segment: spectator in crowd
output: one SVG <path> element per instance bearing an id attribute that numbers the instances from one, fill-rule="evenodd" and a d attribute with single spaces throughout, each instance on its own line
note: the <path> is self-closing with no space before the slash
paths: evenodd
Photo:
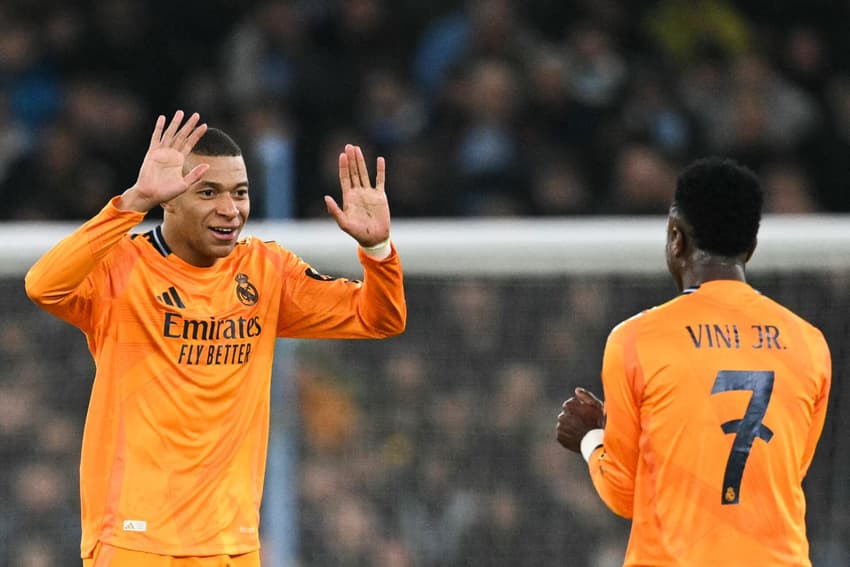
<path id="1" fill-rule="evenodd" d="M 129 159 L 146 137 L 138 118 L 150 111 L 192 103 L 229 129 L 252 137 L 258 166 L 286 179 L 282 202 L 258 203 L 259 212 L 272 218 L 307 218 L 324 214 L 310 206 L 315 189 L 310 173 L 324 164 L 324 150 L 334 133 L 344 129 L 378 151 L 406 153 L 412 179 L 439 162 L 442 182 L 426 191 L 410 180 L 397 216 L 442 216 L 628 214 L 610 199 L 553 208 L 542 206 L 527 165 L 558 147 L 574 157 L 571 168 L 590 187 L 609 186 L 610 157 L 639 142 L 678 164 L 707 153 L 728 152 L 757 171 L 785 156 L 798 163 L 808 191 L 824 212 L 849 210 L 831 155 L 841 149 L 841 75 L 850 68 L 840 23 L 850 17 L 841 5 L 809 6 L 805 11 L 729 0 L 722 2 L 567 2 L 557 7 L 547 2 L 448 0 L 392 11 L 385 0 L 327 3 L 268 1 L 247 4 L 217 3 L 198 16 L 194 2 L 177 3 L 112 0 L 71 6 L 54 0 L 40 0 L 14 12 L 3 7 L 0 58 L 0 184 L 7 195 L 11 187 L 49 185 L 40 170 L 14 167 L 43 154 L 51 130 L 61 123 L 85 143 L 75 149 L 103 183 L 121 183 Z M 35 209 L 56 220 L 90 217 L 95 200 L 51 211 L 42 194 L 27 197 L 43 205 L 5 212 L 6 218 L 31 218 Z M 102 123 L 125 129 L 116 146 L 101 142 Z M 168 22 L 190 19 L 196 24 L 185 33 L 172 34 Z"/>

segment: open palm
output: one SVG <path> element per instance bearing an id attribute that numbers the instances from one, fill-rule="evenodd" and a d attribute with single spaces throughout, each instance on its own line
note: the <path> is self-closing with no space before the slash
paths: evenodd
<path id="1" fill-rule="evenodd" d="M 209 167 L 205 164 L 198 165 L 184 176 L 183 169 L 186 157 L 207 129 L 206 124 L 197 125 L 200 117 L 196 112 L 181 126 L 183 111 L 177 111 L 166 129 L 164 116 L 158 117 L 147 152 L 142 163 L 136 183 L 133 188 L 136 192 L 137 198 L 153 207 L 183 193 L 204 174 Z"/>
<path id="2" fill-rule="evenodd" d="M 325 202 L 329 213 L 336 221 L 339 227 L 366 248 L 387 240 L 390 233 L 390 214 L 385 189 L 385 160 L 381 157 L 377 158 L 376 186 L 372 188 L 362 150 L 358 147 L 348 144 L 339 157 L 339 175 L 342 192 L 342 208 L 329 196 L 325 196 Z"/>

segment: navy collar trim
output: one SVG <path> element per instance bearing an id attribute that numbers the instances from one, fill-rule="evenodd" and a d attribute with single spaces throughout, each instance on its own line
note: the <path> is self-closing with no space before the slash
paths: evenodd
<path id="1" fill-rule="evenodd" d="M 146 237 L 160 254 L 164 257 L 170 255 L 172 251 L 165 241 L 162 232 L 162 226 L 159 225 L 145 235 Z"/>

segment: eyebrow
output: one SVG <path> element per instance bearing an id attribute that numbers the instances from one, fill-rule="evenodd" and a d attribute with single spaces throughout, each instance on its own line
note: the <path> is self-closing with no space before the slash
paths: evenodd
<path id="1" fill-rule="evenodd" d="M 197 183 L 201 186 L 207 186 L 218 190 L 222 190 L 226 188 L 225 184 L 213 181 L 201 180 Z M 248 188 L 249 184 L 248 181 L 242 181 L 233 186 L 234 189 L 239 188 Z"/>

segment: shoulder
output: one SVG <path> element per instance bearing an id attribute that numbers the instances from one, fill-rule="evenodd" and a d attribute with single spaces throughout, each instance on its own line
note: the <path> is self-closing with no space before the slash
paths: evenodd
<path id="1" fill-rule="evenodd" d="M 681 303 L 686 296 L 680 295 L 661 304 L 653 306 L 643 310 L 620 322 L 612 329 L 611 334 L 624 334 L 635 331 L 646 325 L 668 317 L 674 312 L 679 303 Z"/>
<path id="2" fill-rule="evenodd" d="M 115 247 L 110 250 L 106 260 L 124 257 L 142 258 L 149 253 L 158 254 L 157 249 L 154 245 L 151 239 L 151 233 L 128 233 L 119 240 Z"/>
<path id="3" fill-rule="evenodd" d="M 282 246 L 278 242 L 271 240 L 264 240 L 256 236 L 247 236 L 239 241 L 234 249 L 233 253 L 240 255 L 253 255 L 258 254 L 286 256 L 295 256 L 292 252 Z"/>
<path id="4" fill-rule="evenodd" d="M 615 345 L 622 345 L 633 339 L 646 319 L 648 313 L 654 308 L 650 308 L 633 315 L 622 321 L 613 327 L 609 334 L 606 342 L 609 348 Z"/>
<path id="5" fill-rule="evenodd" d="M 300 258 L 295 254 L 275 241 L 270 241 L 254 236 L 248 236 L 238 242 L 231 254 L 232 259 L 239 263 L 248 262 L 257 262 L 269 264 L 277 271 L 287 271 L 301 262 Z"/>
<path id="6" fill-rule="evenodd" d="M 762 296 L 764 302 L 772 309 L 783 318 L 799 328 L 804 333 L 813 340 L 823 342 L 824 346 L 827 342 L 822 332 L 817 326 L 786 306 L 773 299 L 766 296 Z"/>

